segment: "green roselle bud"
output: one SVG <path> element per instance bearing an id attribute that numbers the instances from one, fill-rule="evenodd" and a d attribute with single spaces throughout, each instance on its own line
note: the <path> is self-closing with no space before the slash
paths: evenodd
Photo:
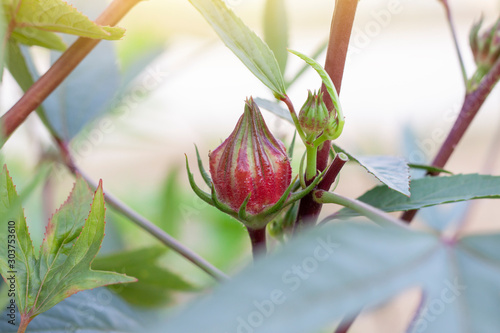
<path id="1" fill-rule="evenodd" d="M 491 27 L 482 33 L 479 33 L 483 22 L 482 18 L 478 23 L 475 24 L 471 30 L 469 38 L 471 49 L 477 66 L 477 70 L 471 81 L 471 85 L 477 85 L 484 75 L 486 75 L 500 57 L 500 19 Z"/>
<path id="2" fill-rule="evenodd" d="M 316 92 L 312 93 L 308 90 L 308 97 L 306 101 L 302 107 L 299 114 L 299 122 L 301 126 L 307 137 L 312 137 L 313 139 L 319 135 L 327 128 L 329 121 L 330 115 L 328 110 L 323 100 L 323 96 L 321 92 L 317 94 Z"/>
<path id="3" fill-rule="evenodd" d="M 291 183 L 291 165 L 283 143 L 273 136 L 266 125 L 259 109 L 251 97 L 246 102 L 244 112 L 230 136 L 217 148 L 209 154 L 210 164 L 210 171 L 217 198 L 222 203 L 237 213 L 246 200 L 246 213 L 251 216 L 259 214 L 267 208 L 278 202 Z"/>

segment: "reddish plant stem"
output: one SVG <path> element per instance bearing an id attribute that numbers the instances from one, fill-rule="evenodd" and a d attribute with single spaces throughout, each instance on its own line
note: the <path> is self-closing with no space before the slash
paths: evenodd
<path id="1" fill-rule="evenodd" d="M 331 141 L 326 141 L 318 148 L 317 157 L 317 168 L 318 170 L 323 171 L 328 165 L 330 153 L 331 145 Z"/>
<path id="2" fill-rule="evenodd" d="M 334 333 L 347 333 L 353 324 L 360 312 L 357 312 L 354 316 L 346 317 L 343 318 L 339 324 Z"/>
<path id="3" fill-rule="evenodd" d="M 0 119 L 1 128 L 0 137 L 0 149 L 10 136 L 25 120 L 57 87 L 90 52 L 100 41 L 99 39 L 93 39 L 80 37 L 64 52 L 48 71 L 33 84 L 16 104 L 5 114 Z M 97 19 L 96 24 L 114 26 L 125 16 L 125 14 L 141 0 L 114 0 Z"/>
<path id="4" fill-rule="evenodd" d="M 32 319 L 29 314 L 22 314 L 21 317 L 20 325 L 19 325 L 17 333 L 24 333 L 26 330 L 28 325 L 31 321 Z"/>
<path id="5" fill-rule="evenodd" d="M 432 163 L 432 166 L 443 168 L 449 159 L 479 110 L 494 87 L 500 78 L 500 60 L 498 60 L 487 75 L 483 79 L 476 90 L 466 93 L 461 110 L 453 126 Z M 409 223 L 413 220 L 418 210 L 411 210 L 402 214 L 401 219 Z M 434 176 L 438 175 L 438 173 L 428 173 L 428 175 Z"/>
<path id="6" fill-rule="evenodd" d="M 247 228 L 251 242 L 252 248 L 252 252 L 254 260 L 259 256 L 265 254 L 266 254 L 267 250 L 266 239 L 266 228 L 256 229 Z"/>
<path id="7" fill-rule="evenodd" d="M 308 195 L 300 200 L 299 209 L 299 215 L 302 211 L 302 215 L 297 216 L 299 218 L 294 225 L 294 230 L 308 224 L 314 223 L 317 219 L 321 210 L 322 204 L 315 201 L 313 195 Z M 347 161 L 347 159 L 344 159 L 338 154 L 332 162 L 323 179 L 316 188 L 320 190 L 328 191 L 331 185 L 334 181 Z M 299 220 L 301 219 L 309 219 L 307 220 Z"/>
<path id="8" fill-rule="evenodd" d="M 358 0 L 337 0 L 336 2 L 330 30 L 330 36 L 326 55 L 325 68 L 335 86 L 338 94 L 340 92 L 349 42 L 353 23 L 357 7 Z M 313 225 L 316 222 L 322 207 L 322 205 L 315 202 L 311 193 L 300 201 L 298 214 L 295 228 L 300 228 L 307 224 Z M 328 166 L 329 152 L 331 145 L 330 141 L 326 141 L 318 150 L 317 157 L 317 169 L 322 171 Z M 321 89 L 323 93 L 325 103 L 329 110 L 333 110 L 333 105 L 328 93 L 324 85 L 322 85 Z M 323 186 L 327 191 L 335 179 L 337 175 L 336 173 L 334 177 L 329 177 L 331 183 L 323 182 Z"/>
<path id="9" fill-rule="evenodd" d="M 326 54 L 325 69 L 331 78 L 333 83 L 336 88 L 338 94 L 340 94 L 341 87 L 348 47 L 358 2 L 357 0 L 337 0 L 331 25 L 330 33 L 330 37 Z M 321 85 L 325 103 L 330 111 L 333 109 L 333 105 L 325 86 Z"/>
<path id="10" fill-rule="evenodd" d="M 338 154 L 333 161 L 326 173 L 324 177 L 319 184 L 318 183 L 317 189 L 321 190 L 328 191 L 331 186 L 337 177 L 343 167 L 348 160 L 348 158 L 344 155 L 340 155 Z"/>

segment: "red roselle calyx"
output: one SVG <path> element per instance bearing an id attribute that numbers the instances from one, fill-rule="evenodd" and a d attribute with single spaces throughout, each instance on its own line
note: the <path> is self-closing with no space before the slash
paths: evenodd
<path id="1" fill-rule="evenodd" d="M 239 220 L 248 228 L 255 230 L 262 229 L 286 207 L 301 199 L 313 190 L 320 181 L 328 168 L 306 187 L 301 190 L 298 182 L 292 182 L 290 161 L 283 143 L 275 138 L 268 129 L 258 107 L 251 97 L 246 103 L 244 113 L 239 120 L 233 132 L 219 147 L 209 154 L 211 179 L 206 171 L 197 150 L 198 164 L 202 178 L 211 189 L 211 193 L 204 192 L 196 183 L 190 170 L 188 160 L 186 156 L 186 166 L 191 187 L 197 196 L 209 204 Z M 293 188 L 298 190 L 292 193 Z"/>
<path id="2" fill-rule="evenodd" d="M 244 112 L 230 136 L 217 148 L 209 154 L 210 162 L 210 172 L 218 200 L 233 210 L 238 211 L 249 196 L 245 212 L 251 216 L 256 215 L 278 202 L 289 186 L 292 179 L 290 162 L 283 143 L 274 137 L 266 125 L 259 109 L 251 97 L 246 100 Z"/>

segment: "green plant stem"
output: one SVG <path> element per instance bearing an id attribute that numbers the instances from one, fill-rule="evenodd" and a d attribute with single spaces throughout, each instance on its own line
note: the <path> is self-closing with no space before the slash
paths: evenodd
<path id="1" fill-rule="evenodd" d="M 305 145 L 308 145 L 307 139 L 301 127 L 296 113 L 293 104 L 288 96 L 285 96 L 282 100 L 287 106 L 288 108 L 294 124 L 299 135 L 299 136 Z"/>
<path id="2" fill-rule="evenodd" d="M 307 161 L 306 164 L 306 181 L 312 181 L 315 176 L 316 176 L 317 172 L 317 150 L 318 149 L 313 146 L 307 145 L 306 148 Z"/>
<path id="3" fill-rule="evenodd" d="M 358 200 L 349 198 L 338 194 L 321 190 L 317 190 L 313 193 L 315 200 L 319 203 L 331 203 L 338 204 L 345 207 L 349 208 L 370 219 L 376 222 L 384 225 L 391 224 L 408 229 L 409 228 L 406 224 L 390 215 L 372 206 Z"/>
<path id="4" fill-rule="evenodd" d="M 252 252 L 254 260 L 259 256 L 261 255 L 265 255 L 267 251 L 266 238 L 266 229 L 265 227 L 260 229 L 255 229 L 247 228 L 251 242 L 252 248 Z"/>
<path id="5" fill-rule="evenodd" d="M 341 86 L 347 53 L 350 38 L 354 19 L 357 7 L 358 0 L 337 0 L 335 4 L 334 14 L 332 20 L 325 64 L 325 70 L 332 80 L 338 94 L 340 94 Z M 315 224 L 321 210 L 321 204 L 316 203 L 311 193 L 302 199 L 300 203 L 296 222 L 294 228 L 299 229 L 308 224 Z M 325 141 L 319 148 L 317 152 L 317 170 L 322 171 L 327 167 L 329 158 L 329 153 L 331 145 L 331 141 Z M 333 104 L 329 94 L 324 84 L 321 87 L 325 104 L 330 111 L 333 110 Z M 323 187 L 328 189 L 336 178 L 336 174 L 335 177 L 329 177 L 330 183 L 324 183 Z"/>
<path id="6" fill-rule="evenodd" d="M 175 251 L 188 260 L 203 270 L 214 278 L 219 281 L 227 281 L 229 277 L 193 251 L 188 248 L 153 223 L 136 212 L 106 190 L 105 197 L 105 202 L 115 209 L 117 211 L 156 238 L 165 245 Z M 60 151 L 66 165 L 73 174 L 80 174 L 94 190 L 98 184 L 85 174 L 74 164 L 69 151 L 64 143 L 58 139 L 56 139 Z"/>
<path id="7" fill-rule="evenodd" d="M 454 23 L 450 8 L 447 0 L 440 0 L 444 7 L 446 12 L 447 20 L 453 38 L 456 51 L 458 59 L 460 64 L 462 75 L 466 89 L 467 89 L 468 85 L 468 77 L 463 59 L 458 42 L 458 40 Z"/>
<path id="8" fill-rule="evenodd" d="M 447 162 L 472 122 L 481 107 L 500 78 L 500 59 L 498 59 L 487 75 L 483 78 L 478 86 L 475 90 L 466 93 L 461 110 L 453 126 L 444 142 L 441 146 L 439 151 L 433 161 L 431 165 L 437 168 L 444 168 Z M 410 224 L 418 211 L 419 210 L 411 210 L 402 214 L 401 219 Z M 439 174 L 438 172 L 428 172 L 427 174 L 431 176 L 435 176 Z"/>
<path id="9" fill-rule="evenodd" d="M 100 41 L 99 39 L 93 39 L 80 37 L 65 51 L 44 75 L 40 77 L 11 109 L 0 118 L 0 149 L 11 135 L 25 120 L 57 87 L 90 52 Z M 116 25 L 126 14 L 132 8 L 142 0 L 114 0 L 97 19 L 95 22 L 101 25 L 112 26 Z"/>

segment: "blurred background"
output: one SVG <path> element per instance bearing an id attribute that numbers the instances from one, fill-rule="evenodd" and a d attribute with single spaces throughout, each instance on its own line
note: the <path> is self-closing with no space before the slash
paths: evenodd
<path id="1" fill-rule="evenodd" d="M 126 37 L 121 41 L 111 43 L 116 50 L 118 66 L 124 74 L 133 72 L 137 59 L 147 58 L 148 62 L 131 82 L 127 94 L 82 130 L 70 143 L 77 164 L 94 179 L 103 179 L 105 189 L 157 224 L 226 272 L 236 272 L 250 262 L 250 245 L 241 225 L 204 204 L 189 191 L 184 163 L 185 153 L 195 166 L 194 143 L 198 146 L 206 165 L 209 151 L 214 149 L 229 135 L 242 112 L 245 98 L 251 96 L 271 99 L 272 95 L 223 44 L 198 12 L 185 0 L 149 1 L 141 2 L 119 25 L 127 29 Z M 370 0 L 359 3 L 343 81 L 341 99 L 346 117 L 346 127 L 338 144 L 350 152 L 365 155 L 398 155 L 416 163 L 429 163 L 452 125 L 461 105 L 465 91 L 457 58 L 443 7 L 438 0 Z M 454 173 L 500 173 L 499 133 L 500 123 L 500 94 L 495 88 L 447 166 Z M 286 0 L 289 28 L 289 47 L 310 55 L 327 40 L 334 1 L 314 1 Z M 34 113 L 5 145 L 2 154 L 19 188 L 28 183 L 37 169 L 40 157 L 52 147 L 52 140 Z M 31 233 L 40 242 L 49 216 L 63 201 L 71 189 L 73 178 L 63 167 L 55 165 L 48 181 L 38 187 L 25 206 Z M 449 0 L 468 75 L 472 76 L 475 67 L 468 42 L 470 27 L 483 16 L 489 28 L 500 15 L 500 3 L 496 0 Z M 493 201 L 483 200 L 469 206 L 461 204 L 419 214 L 419 224 L 433 227 L 450 220 L 468 219 L 466 232 L 481 232 L 500 229 Z M 353 332 L 402 332 L 413 310 L 400 304 L 416 303 L 419 292 L 415 290 L 372 314 L 364 316 L 356 323 Z M 155 240 L 128 221 L 108 209 L 107 228 L 103 253 L 155 244 Z M 358 165 L 348 164 L 342 173 L 337 192 L 356 198 L 378 182 Z M 227 4 L 253 29 L 262 36 L 263 0 L 226 0 Z M 169 251 L 163 261 L 194 284 L 202 286 L 212 281 L 195 267 Z M 309 89 L 318 89 L 320 81 L 316 73 L 308 71 L 288 90 L 297 110 L 303 104 Z M 0 93 L 0 113 L 6 112 L 19 98 L 22 92 L 10 75 L 5 72 Z M 292 125 L 265 111 L 264 115 L 272 131 L 288 145 L 293 135 Z M 51 56 L 48 51 L 35 47 L 31 52 L 41 73 L 48 68 Z M 290 56 L 284 76 L 291 78 L 302 66 L 301 60 Z M 327 207 L 322 215 L 334 212 L 337 207 Z M 303 147 L 296 147 L 295 156 L 300 156 Z M 294 158 L 294 169 L 298 170 L 298 157 Z M 324 52 L 318 59 L 324 63 Z"/>

